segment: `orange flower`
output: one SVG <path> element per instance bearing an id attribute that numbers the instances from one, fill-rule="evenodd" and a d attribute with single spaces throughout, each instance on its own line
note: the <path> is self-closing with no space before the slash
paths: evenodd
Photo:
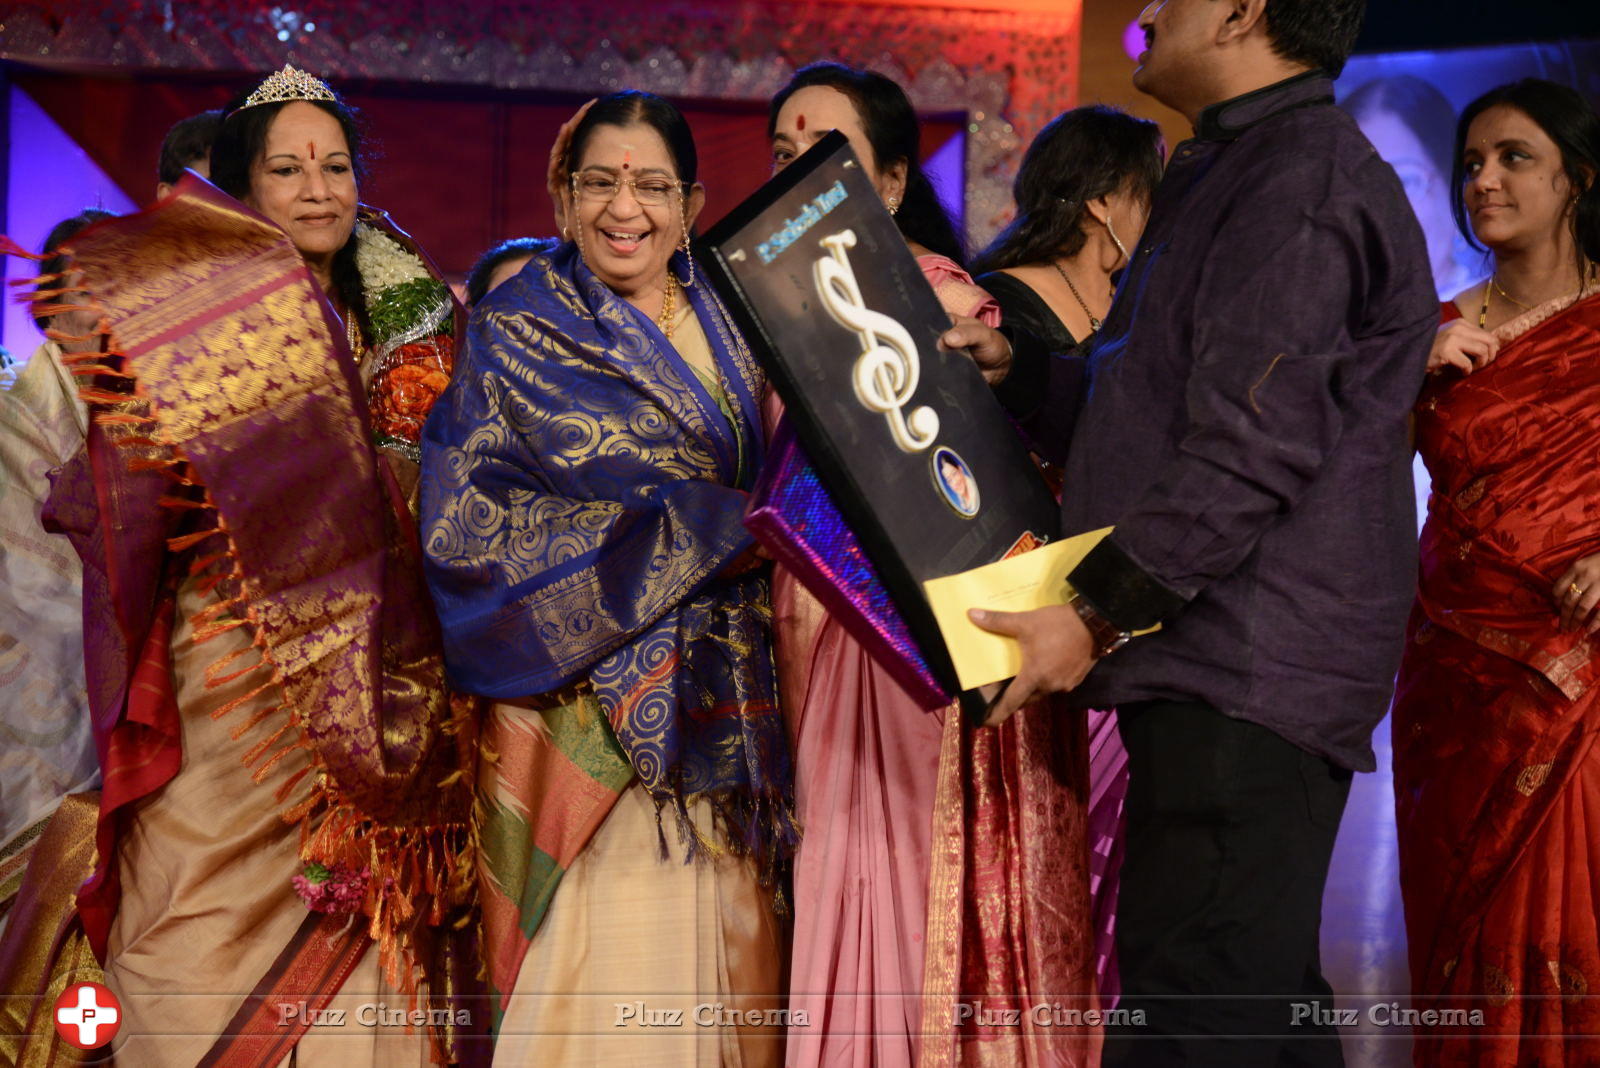
<path id="1" fill-rule="evenodd" d="M 369 390 L 369 401 L 376 428 L 380 434 L 416 443 L 428 414 L 448 383 L 453 359 L 453 343 L 450 335 L 439 335 L 429 340 L 403 345 L 394 350 L 374 377 Z"/>

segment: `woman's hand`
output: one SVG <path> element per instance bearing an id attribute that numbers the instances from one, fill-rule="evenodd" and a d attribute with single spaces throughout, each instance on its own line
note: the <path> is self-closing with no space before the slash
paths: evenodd
<path id="1" fill-rule="evenodd" d="M 940 338 L 940 346 L 950 350 L 965 350 L 977 365 L 987 382 L 992 386 L 1004 380 L 1010 370 L 1012 353 L 1011 345 L 1004 335 L 974 318 L 951 315 L 952 325 Z"/>
<path id="2" fill-rule="evenodd" d="M 728 578 L 737 577 L 758 568 L 773 559 L 770 554 L 761 542 L 754 542 L 750 547 L 729 562 L 722 570 L 721 577 Z"/>
<path id="3" fill-rule="evenodd" d="M 1561 627 L 1565 630 L 1584 626 L 1591 635 L 1600 629 L 1600 616 L 1594 611 L 1600 603 L 1600 554 L 1594 554 L 1578 560 L 1562 573 L 1551 590 L 1560 618 Z"/>
<path id="4" fill-rule="evenodd" d="M 566 156 L 570 148 L 573 136 L 580 122 L 597 100 L 591 98 L 568 120 L 560 128 L 550 151 L 547 173 L 547 189 L 553 201 L 557 223 L 564 239 L 568 236 L 569 224 L 567 217 L 567 197 L 571 175 L 566 168 Z"/>
<path id="5" fill-rule="evenodd" d="M 1430 350 L 1427 367 L 1427 374 L 1436 374 L 1448 368 L 1456 368 L 1466 375 L 1487 366 L 1498 354 L 1499 340 L 1488 332 L 1461 319 L 1456 319 L 1439 327 Z"/>

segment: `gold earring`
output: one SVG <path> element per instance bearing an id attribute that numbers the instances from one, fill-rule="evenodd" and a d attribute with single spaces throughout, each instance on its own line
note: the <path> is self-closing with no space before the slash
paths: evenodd
<path id="1" fill-rule="evenodd" d="M 900 202 L 898 197 L 891 197 L 888 199 L 887 206 L 889 211 L 892 216 L 897 214 Z"/>

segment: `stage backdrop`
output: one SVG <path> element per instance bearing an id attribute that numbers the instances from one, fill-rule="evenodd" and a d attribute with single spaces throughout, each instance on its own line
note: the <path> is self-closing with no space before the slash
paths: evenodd
<path id="1" fill-rule="evenodd" d="M 484 246 L 507 236 L 550 233 L 551 217 L 541 189 L 547 148 L 556 127 L 582 100 L 622 87 L 649 89 L 683 104 L 696 130 L 709 197 L 708 222 L 758 184 L 766 172 L 765 103 L 800 64 L 833 58 L 879 70 L 902 83 L 929 125 L 922 147 L 973 247 L 985 243 L 1010 216 L 1010 182 L 1020 147 L 1052 115 L 1075 104 L 1082 0 L 605 0 L 570 0 L 467 0 L 445 5 L 417 0 L 298 0 L 293 5 L 257 0 L 188 0 L 181 4 L 141 4 L 115 0 L 34 0 L 0 17 L 0 60 L 11 77 L 132 201 L 143 204 L 151 193 L 159 136 L 179 117 L 218 103 L 289 60 L 329 80 L 364 108 L 384 153 L 364 194 L 413 231 L 447 271 L 458 274 Z M 28 171 L 45 163 L 13 142 Z M 0 342 L 23 349 L 30 340 L 7 332 Z"/>
<path id="2" fill-rule="evenodd" d="M 553 94 L 477 91 L 456 88 L 344 82 L 336 86 L 361 113 L 373 147 L 363 199 L 384 208 L 428 250 L 446 272 L 463 274 L 483 248 L 506 237 L 550 235 L 556 231 L 545 183 L 549 149 L 557 130 L 583 99 Z M 234 76 L 175 77 L 68 74 L 14 67 L 11 83 L 39 105 L 135 203 L 146 204 L 154 195 L 158 148 L 167 128 L 180 118 L 223 103 L 255 81 Z M 770 169 L 765 107 L 757 103 L 684 102 L 683 107 L 694 132 L 708 198 L 703 223 L 713 222 L 766 179 Z M 931 156 L 964 132 L 959 116 L 926 116 L 923 133 L 924 156 Z M 960 206 L 960 170 L 944 176 Z"/>
<path id="3" fill-rule="evenodd" d="M 481 169 L 477 198 L 512 197 L 526 177 L 522 136 L 540 142 L 528 150 L 540 159 L 553 123 L 520 106 L 529 103 L 567 107 L 616 88 L 642 88 L 688 103 L 704 143 L 719 138 L 714 115 L 731 123 L 763 111 L 770 96 L 799 66 L 821 58 L 879 69 L 905 86 L 920 114 L 955 119 L 933 137 L 962 173 L 960 188 L 950 188 L 971 243 L 984 244 L 1008 217 L 1017 150 L 1050 117 L 1076 102 L 1082 0 L 604 0 L 465 0 L 443 5 L 422 0 L 188 0 L 180 4 L 145 4 L 114 0 L 31 0 L 0 17 L 0 61 L 83 76 L 111 73 L 155 89 L 150 107 L 164 119 L 175 118 L 192 102 L 211 104 L 289 60 L 346 89 L 395 101 L 399 124 L 446 164 L 469 136 L 489 125 L 504 151 L 494 158 L 464 157 L 456 165 Z M 150 140 L 152 121 L 100 94 L 91 98 L 120 124 L 96 133 L 130 159 Z M 479 102 L 485 113 L 458 126 L 429 104 Z M 498 120 L 490 113 L 497 102 L 517 112 Z M 744 153 L 728 153 L 730 167 L 743 167 Z M 732 199 L 737 182 L 720 182 Z"/>

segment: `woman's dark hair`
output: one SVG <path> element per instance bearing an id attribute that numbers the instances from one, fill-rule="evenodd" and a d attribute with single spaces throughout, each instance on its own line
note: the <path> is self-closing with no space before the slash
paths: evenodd
<path id="1" fill-rule="evenodd" d="M 1041 130 L 1026 152 L 1013 187 L 1017 216 L 974 261 L 973 272 L 979 274 L 1074 255 L 1085 244 L 1089 201 L 1126 190 L 1148 204 L 1162 175 L 1160 126 L 1107 106 L 1089 106 L 1063 112 Z"/>
<path id="2" fill-rule="evenodd" d="M 68 261 L 66 256 L 58 253 L 57 249 L 71 238 L 95 222 L 115 217 L 114 213 L 98 208 L 86 208 L 81 212 L 58 223 L 50 230 L 41 249 L 41 255 L 46 257 L 41 264 L 40 276 L 48 278 L 59 274 L 66 269 Z M 35 288 L 35 301 L 40 291 L 60 285 L 58 281 L 42 282 Z M 35 323 L 41 330 L 45 329 L 51 316 L 34 316 Z"/>
<path id="3" fill-rule="evenodd" d="M 341 100 L 284 101 L 245 107 L 246 94 L 241 94 L 224 109 L 224 115 L 211 148 L 210 181 L 230 196 L 243 201 L 250 192 L 252 166 L 264 153 L 270 127 L 281 110 L 290 103 L 308 103 L 328 113 L 338 121 L 348 146 L 358 186 L 366 181 L 366 164 L 369 151 L 358 114 Z M 356 260 L 356 241 L 353 231 L 351 237 L 333 258 L 331 276 L 333 287 L 347 310 L 354 312 L 363 335 L 369 338 L 373 335 L 364 299 L 362 280 Z"/>
<path id="4" fill-rule="evenodd" d="M 564 161 L 564 170 L 569 174 L 576 172 L 588 141 L 597 127 L 604 125 L 624 127 L 636 124 L 647 124 L 660 135 L 672 158 L 680 182 L 691 185 L 697 181 L 698 158 L 692 132 L 687 121 L 677 107 L 662 97 L 644 91 L 626 90 L 598 98 L 574 130 Z"/>
<path id="5" fill-rule="evenodd" d="M 1544 79 L 1528 78 L 1492 89 L 1467 105 L 1457 124 L 1451 182 L 1456 192 L 1451 207 L 1459 230 L 1475 248 L 1482 248 L 1471 228 L 1464 200 L 1466 175 L 1464 157 L 1467 135 L 1473 120 L 1495 106 L 1510 106 L 1523 112 L 1549 136 L 1561 153 L 1563 167 L 1576 201 L 1571 224 L 1581 275 L 1585 259 L 1590 265 L 1600 263 L 1600 161 L 1600 116 L 1577 90 Z"/>
<path id="6" fill-rule="evenodd" d="M 1385 114 L 1391 114 L 1410 131 L 1424 151 L 1442 181 L 1452 172 L 1452 154 L 1451 131 L 1455 122 L 1455 113 L 1447 98 L 1432 84 L 1416 76 L 1403 74 L 1373 79 L 1364 83 L 1339 102 L 1339 107 L 1359 122 L 1364 118 Z"/>
<path id="7" fill-rule="evenodd" d="M 960 264 L 965 264 L 965 249 L 920 163 L 920 125 L 914 109 L 902 88 L 894 81 L 874 71 L 849 67 L 835 62 L 817 62 L 801 68 L 770 102 L 767 134 L 769 141 L 775 132 L 778 115 L 788 99 L 799 90 L 815 86 L 832 88 L 849 97 L 860 120 L 879 171 L 903 161 L 906 167 L 906 188 L 895 219 L 902 236 Z"/>
<path id="8" fill-rule="evenodd" d="M 492 247 L 481 255 L 469 271 L 465 287 L 468 307 L 474 307 L 488 294 L 491 275 L 505 262 L 522 257 L 529 257 L 554 250 L 561 244 L 557 238 L 518 237 L 506 240 Z"/>

